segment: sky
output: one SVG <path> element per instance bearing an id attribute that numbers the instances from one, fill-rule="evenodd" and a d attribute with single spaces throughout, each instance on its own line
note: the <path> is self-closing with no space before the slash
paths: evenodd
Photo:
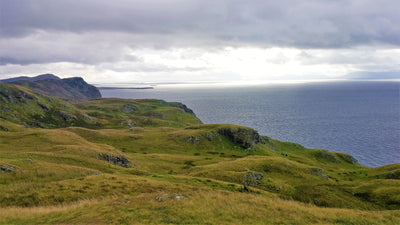
<path id="1" fill-rule="evenodd" d="M 120 0 L 0 0 L 0 79 L 23 75 L 28 76 L 50 73 L 63 77 L 80 76 L 92 83 L 194 82 L 263 82 L 281 80 L 309 80 L 340 79 L 345 77 L 370 78 L 400 77 L 400 1 L 396 0 L 204 0 Z"/>

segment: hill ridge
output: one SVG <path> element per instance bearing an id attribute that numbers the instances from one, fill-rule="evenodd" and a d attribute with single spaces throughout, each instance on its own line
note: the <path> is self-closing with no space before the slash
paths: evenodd
<path id="1" fill-rule="evenodd" d="M 96 87 L 85 82 L 83 78 L 79 77 L 74 77 L 61 79 L 53 74 L 45 74 L 34 77 L 22 77 L 10 78 L 2 81 L 2 82 L 14 84 L 23 86 L 27 87 L 32 90 L 39 92 L 45 95 L 55 96 L 65 100 L 74 101 L 84 101 L 90 99 L 97 98 L 101 98 L 101 93 Z"/>

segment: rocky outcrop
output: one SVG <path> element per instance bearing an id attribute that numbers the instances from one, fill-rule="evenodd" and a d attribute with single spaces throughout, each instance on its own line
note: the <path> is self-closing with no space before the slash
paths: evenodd
<path id="1" fill-rule="evenodd" d="M 331 162 L 338 163 L 338 164 L 343 162 L 345 163 L 354 164 L 354 165 L 358 164 L 358 161 L 352 156 L 345 153 L 342 153 L 338 152 L 338 153 L 326 150 L 318 150 L 316 154 L 317 157 Z"/>
<path id="2" fill-rule="evenodd" d="M 24 91 L 16 89 L 17 88 L 8 88 L 5 86 L 0 86 L 0 102 L 16 104 L 17 103 L 22 103 L 26 104 L 28 99 L 31 100 L 35 98 L 35 97 L 31 95 Z"/>
<path id="3" fill-rule="evenodd" d="M 248 186 L 256 186 L 260 184 L 261 184 L 261 180 L 265 177 L 264 176 L 262 173 L 258 172 L 246 172 L 242 177 L 243 190 L 247 192 L 251 190 L 248 189 Z"/>
<path id="4" fill-rule="evenodd" d="M 133 113 L 139 109 L 134 105 L 132 104 L 127 104 L 122 107 L 122 112 L 127 113 L 125 114 L 129 114 Z"/>
<path id="5" fill-rule="evenodd" d="M 6 127 L 0 125 L 0 131 L 2 131 L 9 132 L 10 130 Z"/>
<path id="6" fill-rule="evenodd" d="M 394 170 L 396 171 L 391 171 L 387 174 L 386 179 L 400 179 L 400 170 Z"/>
<path id="7" fill-rule="evenodd" d="M 353 156 L 352 156 L 348 154 L 344 153 L 336 153 L 337 157 L 338 155 L 340 159 L 348 163 L 353 164 L 358 164 L 357 158 L 356 160 Z"/>
<path id="8" fill-rule="evenodd" d="M 226 127 L 228 128 L 221 128 L 217 130 L 217 133 L 226 137 L 234 143 L 239 145 L 244 148 L 247 149 L 254 147 L 254 145 L 261 143 L 263 143 L 263 141 L 261 137 L 258 133 L 258 132 L 252 129 L 239 127 L 240 128 L 230 128 Z"/>
<path id="9" fill-rule="evenodd" d="M 329 179 L 329 176 L 323 172 L 321 168 L 315 168 L 311 169 L 311 170 L 310 174 L 319 176 L 320 177 L 327 180 Z"/>
<path id="10" fill-rule="evenodd" d="M 117 156 L 110 154 L 102 153 L 97 154 L 97 156 L 98 159 L 102 159 L 106 161 L 115 165 L 127 168 L 134 167 L 134 164 L 132 163 L 125 157 L 123 155 Z"/>
<path id="11" fill-rule="evenodd" d="M 6 172 L 10 173 L 14 171 L 14 167 L 7 165 L 3 165 L 1 166 L 0 167 L 0 171 L 5 172 Z"/>
<path id="12" fill-rule="evenodd" d="M 77 120 L 77 117 L 74 115 L 61 111 L 57 111 L 55 114 L 64 121 L 67 122 L 72 122 Z"/>

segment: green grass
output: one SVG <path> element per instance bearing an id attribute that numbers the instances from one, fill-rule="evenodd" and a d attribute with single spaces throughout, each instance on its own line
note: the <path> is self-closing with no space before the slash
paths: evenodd
<path id="1" fill-rule="evenodd" d="M 0 105 L 2 110 L 12 109 L 12 113 L 4 113 L 0 119 L 0 166 L 12 166 L 13 172 L 0 171 L 0 224 L 400 224 L 400 183 L 399 179 L 400 163 L 376 168 L 370 168 L 355 163 L 352 157 L 346 154 L 317 149 L 307 149 L 297 144 L 284 142 L 263 137 L 258 140 L 252 129 L 229 124 L 203 124 L 194 116 L 173 104 L 158 100 L 139 100 L 99 99 L 73 104 L 35 94 L 27 89 L 0 84 L 2 89 L 7 88 L 16 95 L 21 90 L 33 96 L 32 99 L 12 103 L 3 96 Z M 125 157 L 135 165 L 127 168 L 116 165 L 98 157 L 99 153 Z M 262 173 L 263 179 L 249 187 L 247 192 L 243 187 L 243 175 L 249 173 Z M 60 111 L 76 116 L 73 126 L 58 116 Z M 39 100 L 52 107 L 54 112 L 45 111 L 38 104 Z M 25 125 L 34 122 L 39 122 L 47 128 L 43 129 Z M 37 120 L 42 113 L 47 116 L 42 120 Z M 243 147 L 243 142 L 252 143 Z"/>

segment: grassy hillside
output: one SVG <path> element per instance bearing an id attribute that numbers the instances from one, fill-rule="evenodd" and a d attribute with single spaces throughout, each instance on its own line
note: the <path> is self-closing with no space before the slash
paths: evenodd
<path id="1" fill-rule="evenodd" d="M 346 154 L 317 149 L 307 149 L 297 144 L 282 142 L 261 136 L 251 128 L 224 124 L 202 124 L 191 111 L 181 104 L 155 100 L 96 99 L 73 104 L 51 97 L 40 95 L 22 87 L 0 83 L 0 224 L 400 224 L 400 164 L 371 168 L 359 165 L 354 158 Z"/>

